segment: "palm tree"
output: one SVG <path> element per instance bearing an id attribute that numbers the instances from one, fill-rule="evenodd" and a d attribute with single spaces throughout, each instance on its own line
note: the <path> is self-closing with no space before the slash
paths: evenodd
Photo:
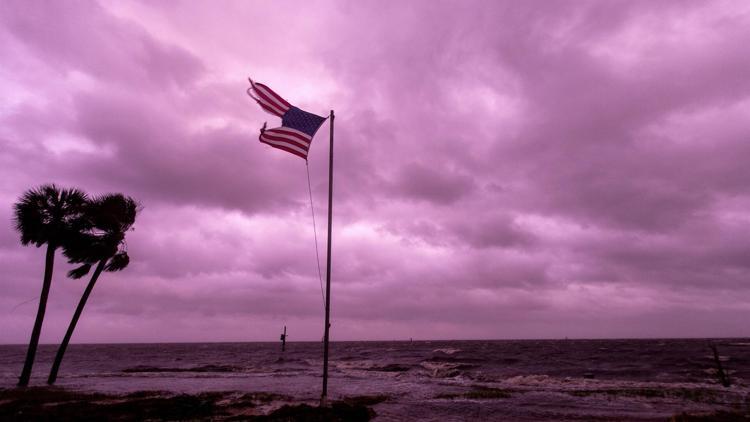
<path id="1" fill-rule="evenodd" d="M 25 246 L 31 244 L 40 247 L 45 244 L 47 245 L 42 291 L 39 300 L 39 305 L 27 352 L 23 369 L 17 386 L 23 387 L 27 386 L 29 382 L 43 322 L 53 272 L 55 251 L 59 247 L 65 247 L 67 242 L 73 235 L 86 229 L 83 217 L 83 210 L 87 200 L 86 194 L 76 189 L 61 189 L 53 184 L 27 190 L 14 206 L 14 217 L 15 227 L 21 236 L 21 243 Z"/>
<path id="2" fill-rule="evenodd" d="M 119 194 L 110 194 L 91 200 L 86 209 L 86 215 L 92 227 L 91 231 L 78 234 L 65 252 L 69 262 L 83 264 L 67 273 L 70 278 L 78 279 L 88 274 L 94 264 L 97 266 L 79 302 L 63 340 L 59 347 L 47 382 L 51 385 L 56 381 L 58 371 L 66 350 L 76 326 L 91 292 L 102 271 L 114 272 L 124 269 L 129 263 L 129 257 L 125 248 L 125 234 L 133 226 L 139 207 L 134 199 Z"/>

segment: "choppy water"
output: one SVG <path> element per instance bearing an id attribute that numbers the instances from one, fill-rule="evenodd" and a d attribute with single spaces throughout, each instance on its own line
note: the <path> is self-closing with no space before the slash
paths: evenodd
<path id="1" fill-rule="evenodd" d="M 718 384 L 713 356 L 706 340 L 603 340 L 338 342 L 331 345 L 329 393 L 331 397 L 356 395 L 387 394 L 391 399 L 374 407 L 380 420 L 554 420 L 663 420 L 676 413 L 727 410 L 750 405 L 750 339 L 713 340 L 734 385 L 728 389 Z M 322 363 L 322 345 L 318 343 L 288 343 L 286 352 L 281 353 L 278 343 L 70 345 L 57 385 L 80 390 L 111 392 L 129 392 L 141 390 L 160 390 L 189 393 L 212 390 L 267 391 L 287 394 L 314 401 L 320 394 Z M 21 368 L 26 346 L 0 346 L 0 387 L 13 387 Z M 42 345 L 38 353 L 32 383 L 43 386 L 55 351 L 55 346 Z M 488 397 L 465 396 L 467 392 L 482 388 L 502 389 L 506 393 Z"/>

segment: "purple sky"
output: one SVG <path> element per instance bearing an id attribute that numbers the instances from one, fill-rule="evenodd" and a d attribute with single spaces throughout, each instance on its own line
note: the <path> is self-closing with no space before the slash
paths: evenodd
<path id="1" fill-rule="evenodd" d="M 304 160 L 257 142 L 258 130 L 265 120 L 272 128 L 280 122 L 246 97 L 247 75 L 267 84 L 297 106 L 320 115 L 336 110 L 332 339 L 397 339 L 724 336 L 750 336 L 750 2 L 692 1 L 486 1 L 142 2 L 46 2 L 0 1 L 0 253 L 0 343 L 27 343 L 37 302 L 15 306 L 39 295 L 45 250 L 22 246 L 12 227 L 12 204 L 26 189 L 48 182 L 80 187 L 92 194 L 120 191 L 138 199 L 145 207 L 127 241 L 132 264 L 122 273 L 102 275 L 76 332 L 75 342 L 206 341 L 276 340 L 283 325 L 289 325 L 290 340 L 321 339 L 323 308 L 317 272 Z M 41 341 L 59 342 L 86 282 L 64 278 L 70 267 L 59 254 Z M 326 123 L 312 144 L 310 163 L 321 253 L 325 254 L 328 130 Z"/>

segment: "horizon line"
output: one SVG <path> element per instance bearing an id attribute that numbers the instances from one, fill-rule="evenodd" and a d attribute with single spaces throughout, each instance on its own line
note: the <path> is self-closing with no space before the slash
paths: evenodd
<path id="1" fill-rule="evenodd" d="M 735 340 L 750 339 L 750 336 L 734 336 L 730 337 L 614 337 L 610 338 L 600 337 L 566 337 L 560 338 L 556 337 L 540 338 L 512 338 L 502 339 L 496 338 L 492 339 L 488 338 L 472 339 L 394 339 L 380 340 L 376 339 L 364 340 L 331 340 L 331 343 L 370 342 L 368 343 L 381 342 L 401 343 L 418 342 L 503 342 L 550 341 L 581 341 L 604 340 L 612 341 L 623 340 Z M 252 341 L 176 341 L 154 342 L 95 342 L 69 343 L 72 345 L 142 345 L 165 344 L 241 344 L 264 343 L 277 343 L 281 340 L 256 340 Z M 287 340 L 286 343 L 322 343 L 322 340 L 299 340 L 293 341 Z M 28 346 L 28 343 L 0 343 L 0 346 Z M 39 343 L 40 346 L 54 346 L 59 345 L 59 343 Z"/>

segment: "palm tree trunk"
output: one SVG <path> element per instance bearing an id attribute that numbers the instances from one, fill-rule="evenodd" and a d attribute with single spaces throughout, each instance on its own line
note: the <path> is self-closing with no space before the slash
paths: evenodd
<path id="1" fill-rule="evenodd" d="M 58 349 L 47 383 L 51 386 L 56 380 L 58 371 L 62 361 L 63 357 L 81 314 L 90 294 L 108 259 L 108 258 L 100 260 L 79 302 L 63 340 Z"/>
<path id="2" fill-rule="evenodd" d="M 36 318 L 28 348 L 24 365 L 18 384 L 19 388 L 28 386 L 37 349 L 43 321 L 46 309 L 46 305 L 50 289 L 54 263 L 54 258 L 56 246 L 48 241 L 45 264 L 45 270 L 42 291 L 39 300 L 39 305 Z"/>

